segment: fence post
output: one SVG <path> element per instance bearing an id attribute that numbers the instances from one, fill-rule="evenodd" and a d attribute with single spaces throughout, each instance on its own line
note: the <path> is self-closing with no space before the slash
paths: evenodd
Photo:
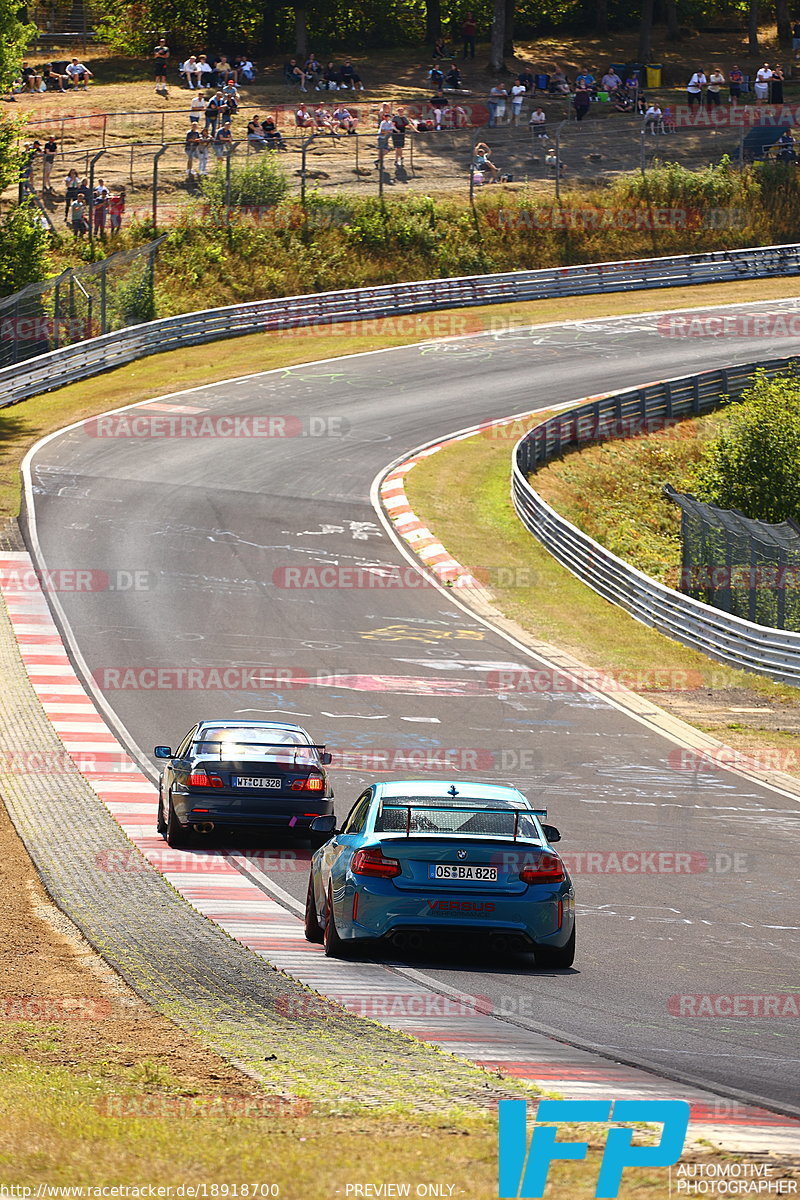
<path id="1" fill-rule="evenodd" d="M 92 249 L 94 245 L 94 184 L 95 166 L 98 160 L 106 154 L 106 150 L 102 149 L 95 154 L 91 161 L 89 172 L 89 244 Z"/>
<path id="2" fill-rule="evenodd" d="M 167 151 L 168 147 L 165 143 L 155 154 L 153 160 L 152 204 L 152 218 L 154 234 L 157 233 L 157 224 L 158 214 L 157 210 L 158 202 L 157 198 L 158 194 L 158 166 L 160 158 Z"/>

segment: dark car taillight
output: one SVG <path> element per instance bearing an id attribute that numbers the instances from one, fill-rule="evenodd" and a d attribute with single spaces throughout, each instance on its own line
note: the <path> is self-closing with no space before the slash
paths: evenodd
<path id="1" fill-rule="evenodd" d="M 224 787 L 223 781 L 220 777 L 203 773 L 193 773 L 188 776 L 187 781 L 188 785 L 194 787 L 203 787 L 220 788 Z"/>
<path id="2" fill-rule="evenodd" d="M 299 779 L 294 781 L 290 786 L 290 790 L 295 791 L 309 791 L 318 792 L 324 790 L 324 780 L 320 777 L 316 776 L 312 776 L 305 779 Z"/>
<path id="3" fill-rule="evenodd" d="M 384 857 L 380 849 L 361 849 L 356 852 L 352 859 L 351 870 L 353 874 L 383 878 L 392 878 L 401 874 L 401 867 L 397 860 Z"/>
<path id="4" fill-rule="evenodd" d="M 526 865 L 520 872 L 520 879 L 527 883 L 532 884 L 561 881 L 565 879 L 565 874 L 563 864 L 559 857 L 555 855 L 544 855 L 537 860 Z"/>

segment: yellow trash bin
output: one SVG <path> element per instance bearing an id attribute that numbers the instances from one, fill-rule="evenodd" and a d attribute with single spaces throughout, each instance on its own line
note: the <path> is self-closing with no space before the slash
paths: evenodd
<path id="1" fill-rule="evenodd" d="M 646 66 L 647 88 L 657 88 L 661 87 L 662 77 L 662 64 L 649 64 Z"/>

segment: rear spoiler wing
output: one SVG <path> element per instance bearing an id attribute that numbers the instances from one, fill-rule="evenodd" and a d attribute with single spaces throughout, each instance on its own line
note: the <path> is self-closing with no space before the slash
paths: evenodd
<path id="1" fill-rule="evenodd" d="M 477 813 L 498 813 L 503 814 L 514 813 L 514 821 L 513 840 L 517 840 L 520 815 L 533 815 L 538 818 L 547 816 L 547 809 L 527 809 L 511 808 L 507 806 L 500 807 L 448 804 L 407 804 L 386 802 L 382 804 L 382 809 L 406 810 L 406 836 L 410 836 L 411 830 L 411 811 L 451 811 Z"/>
<path id="2" fill-rule="evenodd" d="M 296 762 L 298 753 L 311 750 L 318 751 L 320 757 L 323 762 L 326 751 L 326 744 L 288 744 L 284 742 L 275 743 L 257 742 L 249 742 L 238 739 L 232 739 L 226 746 L 253 748 L 267 750 L 280 750 L 287 754 L 292 753 Z M 222 748 L 224 743 L 220 740 L 200 739 L 193 742 L 195 747 L 210 746 L 217 746 L 219 750 L 219 758 L 222 759 Z"/>

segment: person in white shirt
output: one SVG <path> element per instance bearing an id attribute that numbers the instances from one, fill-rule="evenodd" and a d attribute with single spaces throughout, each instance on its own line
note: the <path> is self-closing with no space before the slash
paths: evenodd
<path id="1" fill-rule="evenodd" d="M 766 102 L 769 96 L 769 88 L 773 73 L 768 63 L 764 63 L 755 75 L 754 87 L 757 104 L 762 104 Z"/>
<path id="2" fill-rule="evenodd" d="M 194 124 L 199 122 L 201 114 L 204 114 L 206 106 L 206 100 L 203 93 L 199 92 L 193 98 L 190 104 L 190 123 Z"/>
<path id="3" fill-rule="evenodd" d="M 205 54 L 198 56 L 196 66 L 196 77 L 198 84 L 201 88 L 208 88 L 211 84 L 211 78 L 214 72 L 210 64 L 207 60 L 207 56 Z"/>
<path id="4" fill-rule="evenodd" d="M 702 91 L 708 82 L 704 72 L 700 69 L 693 74 L 687 86 L 687 97 L 689 105 L 692 110 L 695 104 L 700 105 L 702 102 Z"/>
<path id="5" fill-rule="evenodd" d="M 721 102 L 721 90 L 726 81 L 724 74 L 719 67 L 715 67 L 709 77 L 707 92 L 707 97 L 709 106 L 719 106 Z"/>
<path id="6" fill-rule="evenodd" d="M 519 124 L 526 88 L 518 77 L 511 89 L 512 124 L 516 126 Z"/>
<path id="7" fill-rule="evenodd" d="M 379 122 L 377 143 L 379 155 L 379 165 L 381 161 L 383 153 L 389 149 L 389 144 L 390 138 L 394 130 L 394 121 L 393 114 L 388 109 L 384 109 Z"/>
<path id="8" fill-rule="evenodd" d="M 663 112 L 657 102 L 653 102 L 647 108 L 644 115 L 644 129 L 654 135 L 658 132 L 663 132 Z"/>
<path id="9" fill-rule="evenodd" d="M 89 79 L 93 77 L 91 71 L 75 57 L 66 67 L 66 73 L 70 80 L 75 85 L 81 84 L 86 87 Z"/>
<path id="10" fill-rule="evenodd" d="M 540 137 L 547 137 L 546 130 L 546 116 L 541 107 L 536 107 L 532 112 L 528 123 L 533 134 Z"/>
<path id="11" fill-rule="evenodd" d="M 185 78 L 188 87 L 193 90 L 197 87 L 198 81 L 197 56 L 190 56 L 182 65 L 180 69 Z"/>
<path id="12" fill-rule="evenodd" d="M 243 58 L 239 63 L 238 71 L 241 79 L 248 83 L 252 83 L 254 76 L 254 65 L 249 59 Z"/>

